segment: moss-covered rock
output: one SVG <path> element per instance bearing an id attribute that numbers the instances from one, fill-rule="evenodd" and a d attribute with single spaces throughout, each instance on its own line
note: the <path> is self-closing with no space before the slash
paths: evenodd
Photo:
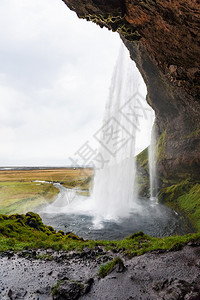
<path id="1" fill-rule="evenodd" d="M 189 220 L 197 231 L 200 231 L 200 183 L 195 182 L 191 180 L 185 180 L 179 183 L 175 183 L 165 187 L 161 188 L 159 195 L 159 200 L 164 203 L 181 213 L 181 214 Z"/>
<path id="2" fill-rule="evenodd" d="M 148 152 L 148 148 L 147 148 L 137 155 L 136 159 L 137 175 L 136 179 L 138 191 L 139 196 L 146 197 L 150 196 L 149 195 L 150 186 L 149 177 L 149 171 Z"/>
<path id="3" fill-rule="evenodd" d="M 117 257 L 112 260 L 112 261 L 105 264 L 100 267 L 98 274 L 99 277 L 103 278 L 105 277 L 110 273 L 116 269 L 118 273 L 119 272 L 123 272 L 125 269 L 125 267 L 122 259 L 118 257 Z"/>
<path id="4" fill-rule="evenodd" d="M 162 133 L 159 138 L 156 146 L 157 161 L 158 163 L 164 160 L 165 158 L 166 160 L 166 149 L 167 139 L 166 141 L 167 137 L 167 127 Z"/>

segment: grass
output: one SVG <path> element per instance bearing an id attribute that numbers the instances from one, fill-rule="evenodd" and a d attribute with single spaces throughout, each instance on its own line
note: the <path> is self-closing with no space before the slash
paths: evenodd
<path id="1" fill-rule="evenodd" d="M 62 182 L 62 185 L 67 188 L 76 188 L 82 190 L 80 193 L 84 194 L 86 191 L 88 196 L 91 185 L 92 187 L 93 181 L 93 174 L 91 175 L 87 174 L 89 175 L 86 177 L 75 179 L 71 179 L 71 180 L 66 182 Z"/>
<path id="2" fill-rule="evenodd" d="M 10 250 L 17 251 L 21 251 L 25 247 L 29 249 L 48 249 L 69 251 L 73 250 L 82 251 L 85 247 L 89 248 L 93 248 L 96 246 L 103 246 L 106 251 L 113 249 L 120 250 L 126 255 L 134 256 L 143 254 L 147 252 L 159 249 L 178 249 L 191 240 L 200 240 L 200 233 L 194 234 L 189 234 L 182 236 L 174 236 L 162 238 L 156 238 L 148 236 L 141 232 L 132 235 L 120 241 L 106 241 L 84 240 L 72 233 L 65 234 L 62 232 L 57 232 L 50 226 L 43 225 L 41 218 L 35 213 L 30 212 L 25 215 L 21 215 L 17 214 L 8 216 L 6 215 L 0 215 L 0 251 L 6 251 Z"/>
<path id="3" fill-rule="evenodd" d="M 0 182 L 0 213 L 6 214 L 17 213 L 21 213 L 25 212 L 29 210 L 33 210 L 41 205 L 54 201 L 55 195 L 60 191 L 51 184 L 31 182 L 25 182 L 9 181 L 7 182 Z"/>
<path id="4" fill-rule="evenodd" d="M 22 181 L 28 182 L 36 180 L 41 180 L 45 181 L 58 182 L 66 183 L 71 181 L 74 180 L 78 180 L 81 178 L 85 179 L 89 176 L 93 175 L 93 169 L 91 168 L 82 169 L 80 168 L 76 168 L 75 170 L 72 168 L 63 168 L 57 169 L 44 169 L 40 170 L 36 169 L 28 170 L 1 170 L 0 173 L 0 182 L 9 181 L 19 181 L 24 182 Z"/>
<path id="5" fill-rule="evenodd" d="M 107 263 L 103 265 L 102 264 L 99 270 L 98 275 L 99 277 L 104 278 L 112 271 L 117 264 L 123 264 L 123 262 L 121 258 L 117 257 L 115 258 L 110 262 Z"/>
<path id="6" fill-rule="evenodd" d="M 93 175 L 93 171 L 91 168 L 83 169 L 78 168 L 74 170 L 73 168 L 62 168 L 58 169 L 48 169 L 40 170 L 36 169 L 30 170 L 0 170 L 0 213 L 5 214 L 24 213 L 30 210 L 35 210 L 41 206 L 54 201 L 55 197 L 59 191 L 58 189 L 53 186 L 53 184 L 34 182 L 35 180 L 53 182 L 60 182 L 65 186 L 71 188 L 75 187 L 81 190 L 83 195 L 88 196 L 89 194 L 89 188 L 92 181 Z"/>

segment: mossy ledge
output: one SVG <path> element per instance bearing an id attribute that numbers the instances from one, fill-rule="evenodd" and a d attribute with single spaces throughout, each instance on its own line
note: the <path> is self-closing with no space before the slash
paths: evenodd
<path id="1" fill-rule="evenodd" d="M 164 188 L 161 188 L 159 195 L 159 200 L 177 211 L 187 218 L 198 232 L 200 231 L 200 182 L 195 182 L 189 179 L 188 179 L 181 182 L 171 184 L 163 183 Z"/>
<path id="2" fill-rule="evenodd" d="M 56 251 L 61 250 L 68 251 L 72 251 L 72 250 L 80 252 L 85 248 L 90 248 L 92 249 L 96 246 L 101 246 L 107 251 L 112 249 L 118 250 L 124 255 L 132 256 L 144 254 L 144 253 L 160 249 L 167 250 L 179 249 L 190 241 L 200 241 L 200 233 L 194 234 L 189 234 L 182 236 L 174 236 L 162 238 L 149 237 L 142 232 L 137 233 L 118 241 L 100 240 L 102 241 L 92 240 L 84 240 L 71 232 L 65 233 L 61 231 L 56 232 L 51 226 L 44 225 L 39 215 L 31 212 L 30 212 L 25 215 L 21 215 L 17 214 L 8 216 L 6 215 L 0 215 L 0 252 L 5 251 L 21 251 L 25 249 L 52 249 Z"/>

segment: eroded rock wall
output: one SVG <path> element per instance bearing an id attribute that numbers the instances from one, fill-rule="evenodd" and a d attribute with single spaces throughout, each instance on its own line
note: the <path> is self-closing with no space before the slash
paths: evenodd
<path id="1" fill-rule="evenodd" d="M 158 169 L 160 174 L 160 178 L 171 181 L 189 178 L 199 181 L 200 177 L 200 69 L 200 1 L 190 0 L 171 1 L 149 0 L 140 1 L 132 0 L 62 0 L 67 4 L 69 8 L 75 11 L 79 17 L 87 19 L 107 28 L 118 32 L 129 50 L 131 57 L 136 63 L 146 83 L 148 92 L 147 101 L 154 108 L 156 115 L 157 144 L 158 154 Z"/>

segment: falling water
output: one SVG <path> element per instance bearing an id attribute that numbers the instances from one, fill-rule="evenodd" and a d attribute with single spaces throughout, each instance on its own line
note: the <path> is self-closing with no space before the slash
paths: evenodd
<path id="1" fill-rule="evenodd" d="M 95 209 L 99 218 L 110 219 L 115 219 L 128 216 L 132 209 L 137 207 L 136 201 L 137 195 L 135 184 L 136 167 L 135 166 L 135 144 L 137 132 L 139 131 L 139 117 L 141 117 L 141 112 L 139 112 L 141 104 L 141 95 L 139 89 L 142 82 L 142 78 L 134 63 L 126 52 L 127 51 L 122 45 L 114 73 L 110 89 L 109 98 L 106 107 L 102 129 L 97 138 L 100 144 L 99 153 L 104 159 L 105 163 L 103 168 L 96 169 L 94 184 L 93 195 L 95 202 Z"/>
<path id="2" fill-rule="evenodd" d="M 150 199 L 153 201 L 157 202 L 157 176 L 156 159 L 156 141 L 155 126 L 153 126 L 152 130 L 151 139 L 151 143 L 148 149 L 149 159 L 149 166 L 150 184 Z"/>
<path id="3" fill-rule="evenodd" d="M 117 239 L 122 238 L 140 230 L 147 234 L 157 236 L 163 236 L 171 234 L 179 234 L 188 233 L 181 220 L 172 210 L 156 202 L 155 159 L 155 137 L 152 133 L 152 142 L 149 153 L 151 185 L 151 201 L 142 198 L 138 199 L 135 183 L 136 171 L 135 156 L 150 144 L 150 136 L 155 114 L 145 101 L 146 89 L 142 78 L 133 61 L 131 61 L 126 49 L 122 46 L 113 77 L 103 123 L 102 128 L 97 131 L 94 136 L 100 142 L 99 153 L 95 158 L 100 162 L 96 166 L 96 170 L 93 193 L 91 197 L 86 197 L 77 193 L 77 189 L 68 189 L 57 183 L 54 184 L 60 191 L 53 202 L 42 207 L 39 212 L 44 222 L 56 228 L 56 230 L 71 231 L 85 238 L 100 239 Z"/>

